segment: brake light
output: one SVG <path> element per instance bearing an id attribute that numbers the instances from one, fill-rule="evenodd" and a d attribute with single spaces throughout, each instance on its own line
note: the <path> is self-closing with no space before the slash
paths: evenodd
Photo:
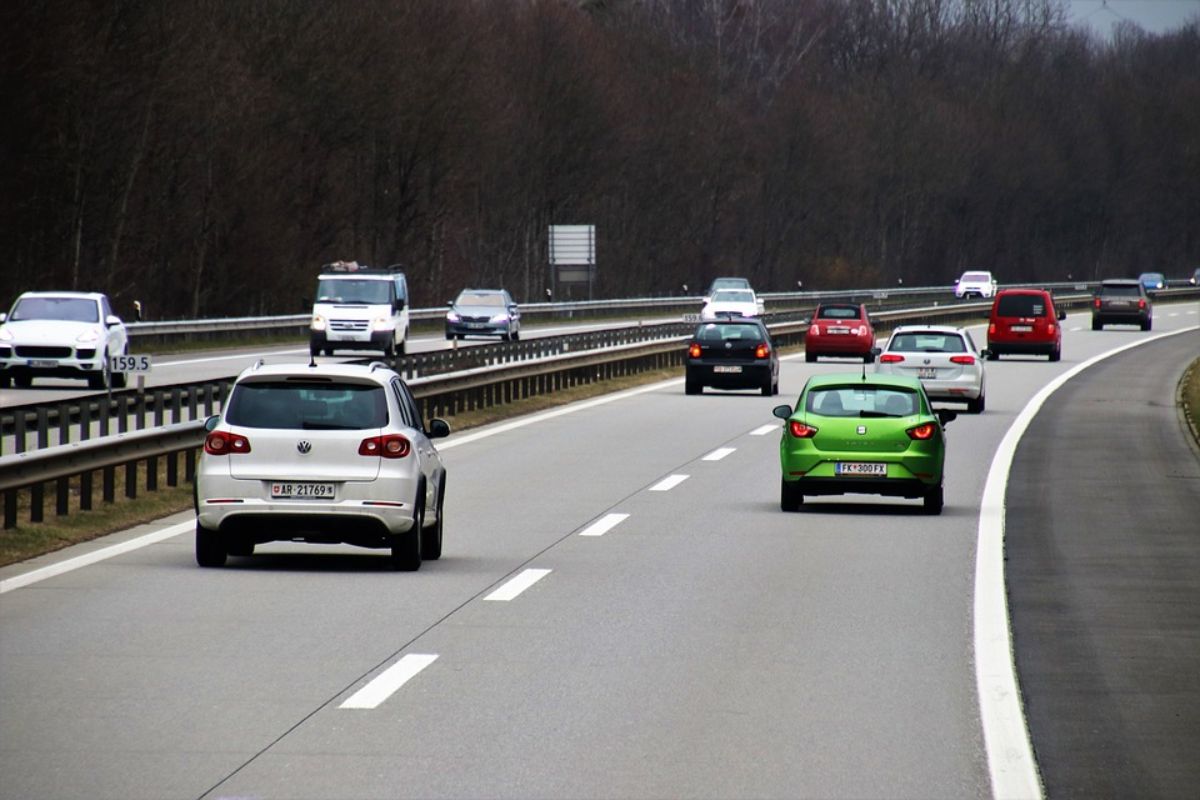
<path id="1" fill-rule="evenodd" d="M 936 432 L 937 426 L 933 423 L 925 423 L 909 429 L 906 432 L 909 437 L 915 440 L 927 440 L 932 439 Z"/>
<path id="2" fill-rule="evenodd" d="M 766 344 L 757 344 L 755 351 L 755 359 L 764 359 L 768 357 L 770 352 L 769 348 Z"/>
<path id="3" fill-rule="evenodd" d="M 1096 297 L 1095 299 L 1094 297 L 1094 307 L 1098 309 L 1101 308 L 1101 301 L 1100 297 Z"/>
<path id="4" fill-rule="evenodd" d="M 882 354 L 879 359 L 881 363 L 899 363 L 905 361 L 905 357 L 903 355 L 891 353 Z"/>
<path id="5" fill-rule="evenodd" d="M 989 336 L 994 336 L 996 332 L 996 323 L 993 322 L 989 324 L 988 333 Z"/>
<path id="6" fill-rule="evenodd" d="M 204 446 L 205 453 L 216 456 L 246 453 L 251 451 L 249 440 L 244 436 L 225 431 L 216 430 L 209 433 L 205 439 Z"/>
<path id="7" fill-rule="evenodd" d="M 813 324 L 810 328 L 810 333 L 816 335 L 820 335 L 820 330 L 818 324 Z"/>
<path id="8" fill-rule="evenodd" d="M 1056 324 L 1053 322 L 1049 322 L 1047 325 L 1047 332 L 1051 334 L 1055 332 L 1056 328 Z"/>
<path id="9" fill-rule="evenodd" d="M 689 347 L 688 354 L 690 358 L 697 358 L 701 357 L 701 346 L 697 343 L 692 343 Z"/>
<path id="10" fill-rule="evenodd" d="M 412 448 L 408 438 L 398 434 L 389 434 L 382 436 L 370 437 L 363 440 L 358 450 L 358 454 L 364 456 L 371 456 L 396 459 L 406 457 Z"/>
<path id="11" fill-rule="evenodd" d="M 1146 300 L 1144 299 L 1139 299 L 1139 310 L 1144 310 L 1146 307 Z"/>
<path id="12" fill-rule="evenodd" d="M 957 355 L 955 356 L 951 356 L 949 360 L 953 363 L 965 365 L 972 365 L 976 363 L 975 357 L 971 355 Z"/>
<path id="13" fill-rule="evenodd" d="M 789 430 L 791 435 L 797 438 L 812 438 L 818 431 L 818 429 L 796 420 L 789 421 Z"/>

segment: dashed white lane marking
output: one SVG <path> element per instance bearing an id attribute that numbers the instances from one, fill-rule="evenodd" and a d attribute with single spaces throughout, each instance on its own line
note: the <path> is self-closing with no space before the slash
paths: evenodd
<path id="1" fill-rule="evenodd" d="M 610 513 L 596 521 L 579 533 L 580 536 L 599 536 L 603 535 L 630 516 L 624 513 Z"/>
<path id="2" fill-rule="evenodd" d="M 407 682 L 431 664 L 439 657 L 435 654 L 407 654 L 394 664 L 363 687 L 340 705 L 339 708 L 354 709 L 374 709 L 386 700 Z"/>
<path id="3" fill-rule="evenodd" d="M 654 491 L 663 492 L 668 491 L 688 479 L 689 475 L 677 474 L 673 474 L 662 480 L 650 488 L 649 491 Z"/>
<path id="4" fill-rule="evenodd" d="M 718 461 L 735 452 L 736 448 L 718 448 L 702 458 L 703 461 Z"/>
<path id="5" fill-rule="evenodd" d="M 1071 332 L 1078 332 L 1083 330 L 1085 329 L 1081 326 L 1076 326 L 1078 327 L 1072 327 L 1068 329 Z"/>
<path id="6" fill-rule="evenodd" d="M 779 424 L 773 423 L 771 424 L 764 425 L 750 432 L 749 435 L 756 436 L 762 436 L 778 431 L 780 427 Z"/>
<path id="7" fill-rule="evenodd" d="M 506 602 L 512 600 L 551 572 L 551 569 L 535 569 L 531 568 L 524 571 L 511 579 L 483 599 L 490 601 L 501 601 Z"/>

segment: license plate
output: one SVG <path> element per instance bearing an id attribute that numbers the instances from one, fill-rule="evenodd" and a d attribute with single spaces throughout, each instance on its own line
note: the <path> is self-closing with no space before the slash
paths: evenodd
<path id="1" fill-rule="evenodd" d="M 271 483 L 271 497 L 284 499 L 295 498 L 320 499 L 333 499 L 335 494 L 334 483 L 305 483 Z"/>
<path id="2" fill-rule="evenodd" d="M 718 365 L 713 367 L 713 372 L 715 373 L 738 374 L 743 372 L 743 366 L 723 365 Z"/>
<path id="3" fill-rule="evenodd" d="M 1131 305 L 1128 301 L 1110 301 L 1109 304 L 1110 307 L 1127 307 Z"/>
<path id="4" fill-rule="evenodd" d="M 1011 331 L 1021 333 L 1027 333 L 1032 331 L 1032 326 L 1028 325 L 1011 325 Z"/>
<path id="5" fill-rule="evenodd" d="M 58 366 L 58 362 L 53 360 L 29 360 L 26 365 L 32 368 L 55 368 Z"/>
<path id="6" fill-rule="evenodd" d="M 854 462 L 838 462 L 836 469 L 837 475 L 886 477 L 887 473 L 887 469 L 886 464 L 882 463 Z"/>
<path id="7" fill-rule="evenodd" d="M 934 379 L 937 375 L 937 369 L 932 367 L 922 367 L 918 369 L 918 379 Z"/>
<path id="8" fill-rule="evenodd" d="M 850 332 L 848 328 L 844 327 L 831 327 L 828 332 L 831 334 L 837 334 L 844 335 Z"/>

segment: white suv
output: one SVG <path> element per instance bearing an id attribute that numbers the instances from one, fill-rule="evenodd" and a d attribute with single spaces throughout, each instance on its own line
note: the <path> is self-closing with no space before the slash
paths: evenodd
<path id="1" fill-rule="evenodd" d="M 992 298 L 997 290 L 997 282 L 990 271 L 969 270 L 963 273 L 961 277 L 955 281 L 955 296 L 961 299 L 975 296 L 981 298 Z"/>
<path id="2" fill-rule="evenodd" d="M 432 439 L 449 435 L 449 425 L 439 418 L 423 423 L 418 405 L 400 376 L 378 361 L 370 365 L 334 364 L 255 365 L 238 376 L 221 416 L 206 420 L 207 433 L 196 477 L 196 562 L 205 567 L 223 566 L 228 555 L 251 556 L 256 544 L 274 541 L 300 541 L 391 548 L 392 565 L 402 570 L 418 570 L 423 560 L 441 558 L 446 471 Z"/>
<path id="3" fill-rule="evenodd" d="M 339 261 L 325 266 L 319 275 L 310 328 L 310 355 L 331 354 L 336 350 L 369 350 L 381 352 L 389 359 L 405 354 L 409 328 L 409 296 L 405 274 L 396 267 L 375 269 L 352 262 Z"/>
<path id="4" fill-rule="evenodd" d="M 0 387 L 8 387 L 13 381 L 18 387 L 29 388 L 34 377 L 86 378 L 91 388 L 104 389 L 125 386 L 125 372 L 111 373 L 109 356 L 128 354 L 128 336 L 124 324 L 113 312 L 108 297 L 99 293 L 65 292 L 25 292 L 19 296 L 8 314 L 0 313 Z"/>

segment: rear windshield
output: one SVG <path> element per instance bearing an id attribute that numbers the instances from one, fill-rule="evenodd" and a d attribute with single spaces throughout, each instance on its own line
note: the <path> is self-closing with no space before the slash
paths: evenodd
<path id="1" fill-rule="evenodd" d="M 978 282 L 990 282 L 991 278 L 990 273 L 982 272 L 967 272 L 962 276 L 961 281 Z"/>
<path id="2" fill-rule="evenodd" d="M 394 285 L 390 279 L 336 279 L 328 278 L 319 280 L 316 295 L 318 303 L 330 303 L 381 305 L 392 303 L 391 295 Z"/>
<path id="3" fill-rule="evenodd" d="M 829 306 L 821 306 L 818 313 L 818 318 L 823 319 L 860 319 L 860 310 L 858 306 L 852 305 L 831 305 Z"/>
<path id="4" fill-rule="evenodd" d="M 917 413 L 920 408 L 918 394 L 914 391 L 902 388 L 863 386 L 848 386 L 844 387 L 827 387 L 811 390 L 804 405 L 807 412 L 830 417 L 906 417 Z"/>
<path id="5" fill-rule="evenodd" d="M 1140 287 L 1137 285 L 1101 285 L 1101 294 L 1108 296 L 1132 296 L 1136 297 L 1140 296 Z"/>
<path id="6" fill-rule="evenodd" d="M 954 333 L 916 332 L 912 333 L 897 333 L 888 346 L 889 351 L 912 352 L 944 352 L 959 353 L 966 352 L 967 348 L 961 335 Z"/>
<path id="7" fill-rule="evenodd" d="M 255 428 L 320 430 L 325 429 L 353 430 L 382 428 L 387 424 L 388 416 L 384 389 L 378 385 L 255 381 L 238 384 L 234 389 L 224 419 L 231 425 Z"/>
<path id="8" fill-rule="evenodd" d="M 1038 317 L 1046 315 L 1047 311 L 1044 297 L 1040 295 L 1016 294 L 1009 294 L 1000 297 L 997 304 L 997 315 L 1004 317 Z"/>
<path id="9" fill-rule="evenodd" d="M 32 320 L 46 320 L 88 322 L 99 322 L 98 304 L 93 300 L 82 298 L 40 297 L 28 297 L 20 300 L 12 312 L 11 321 Z"/>
<path id="10" fill-rule="evenodd" d="M 728 341 L 742 341 L 758 343 L 764 340 L 762 329 L 755 325 L 710 323 L 701 326 L 697 339 L 705 342 Z"/>

